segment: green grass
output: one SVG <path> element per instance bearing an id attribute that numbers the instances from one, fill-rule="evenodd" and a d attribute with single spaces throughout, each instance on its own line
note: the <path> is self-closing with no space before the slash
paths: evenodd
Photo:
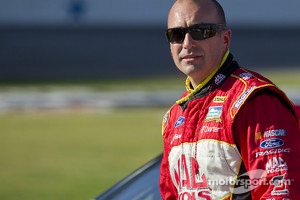
<path id="1" fill-rule="evenodd" d="M 112 90 L 130 90 L 134 89 L 149 90 L 184 90 L 185 77 L 178 74 L 179 75 L 167 77 L 143 78 L 137 78 L 125 80 L 123 79 L 113 79 L 97 81 L 98 80 L 76 81 L 52 82 L 15 82 L 11 83 L 0 82 L 0 88 L 15 87 L 29 88 L 30 87 L 37 87 L 41 90 L 46 90 L 50 87 L 67 87 L 82 86 L 89 87 L 94 89 L 103 91 Z M 279 69 L 278 68 L 270 70 L 271 69 L 256 69 L 255 71 L 259 72 L 280 86 L 282 85 L 300 88 L 300 65 L 299 68 L 285 68 L 283 67 Z"/>
<path id="2" fill-rule="evenodd" d="M 0 199 L 11 200 L 36 200 L 40 199 L 47 200 L 60 200 L 70 199 L 75 200 L 90 199 L 96 196 L 162 151 L 161 130 L 161 122 L 165 109 L 134 109 L 132 110 L 123 110 L 102 114 L 75 113 L 71 114 L 8 114 L 0 116 Z"/>
<path id="3" fill-rule="evenodd" d="M 285 87 L 291 88 L 300 89 L 300 66 L 299 68 L 289 69 L 285 69 L 275 70 L 269 71 L 271 70 L 262 70 L 258 72 L 260 72 L 265 76 L 271 80 L 280 87 Z"/>

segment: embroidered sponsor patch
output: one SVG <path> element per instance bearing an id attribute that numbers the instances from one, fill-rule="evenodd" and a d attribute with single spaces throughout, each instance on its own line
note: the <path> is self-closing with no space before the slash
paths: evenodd
<path id="1" fill-rule="evenodd" d="M 221 120 L 222 108 L 224 106 L 210 106 L 208 112 L 207 116 L 206 117 L 206 122 L 209 121 L 217 120 L 215 121 L 220 122 L 223 120 Z"/>
<path id="2" fill-rule="evenodd" d="M 272 148 L 276 148 L 280 147 L 284 145 L 284 141 L 278 138 L 273 138 L 265 140 L 260 143 L 260 148 L 265 149 Z"/>
<path id="3" fill-rule="evenodd" d="M 262 156 L 266 156 L 275 154 L 280 153 L 290 153 L 291 149 L 289 148 L 278 148 L 274 149 L 266 150 L 264 151 L 256 152 L 256 157 Z"/>
<path id="4" fill-rule="evenodd" d="M 240 76 L 243 80 L 247 80 L 252 77 L 252 74 L 248 72 L 243 73 L 239 74 L 239 78 Z"/>
<path id="5" fill-rule="evenodd" d="M 259 140 L 262 139 L 262 133 L 260 132 L 256 132 L 255 135 L 255 140 Z"/>
<path id="6" fill-rule="evenodd" d="M 221 84 L 226 77 L 226 76 L 222 74 L 218 74 L 215 78 L 215 84 L 217 85 Z"/>
<path id="7" fill-rule="evenodd" d="M 272 185 L 274 185 L 274 187 L 272 191 L 271 190 L 271 194 L 272 196 L 277 195 L 283 195 L 288 194 L 290 193 L 288 189 L 287 190 L 287 185 L 291 184 L 290 183 L 290 181 L 285 179 L 286 174 L 281 174 L 283 175 L 279 175 L 272 177 L 271 182 Z M 290 198 L 282 198 L 282 200 L 290 200 Z"/>
<path id="8" fill-rule="evenodd" d="M 285 129 L 278 129 L 274 130 L 269 130 L 264 132 L 264 136 L 265 138 L 272 137 L 277 136 L 275 137 L 282 136 L 286 136 L 286 132 Z"/>
<path id="9" fill-rule="evenodd" d="M 172 145 L 174 141 L 180 139 L 182 136 L 182 134 L 175 134 L 172 139 L 171 142 Z"/>
<path id="10" fill-rule="evenodd" d="M 216 133 L 220 131 L 222 128 L 213 126 L 203 126 L 201 129 L 200 133 L 202 134 L 203 133 L 207 133 L 208 132 L 212 133 Z"/>
<path id="11" fill-rule="evenodd" d="M 222 103 L 226 100 L 227 96 L 216 96 L 215 98 L 214 96 L 213 102 L 216 103 Z"/>
<path id="12" fill-rule="evenodd" d="M 256 86 L 252 86 L 250 87 L 242 94 L 241 95 L 233 104 L 233 106 L 231 108 L 230 113 L 231 117 L 234 117 L 240 108 L 253 91 L 258 87 Z"/>
<path id="13" fill-rule="evenodd" d="M 169 112 L 165 112 L 167 113 L 164 115 L 163 122 L 165 124 L 168 122 L 169 118 L 169 113 L 171 111 L 167 111 Z"/>
<path id="14" fill-rule="evenodd" d="M 275 157 L 275 156 L 271 158 L 270 158 L 266 164 L 266 168 L 267 174 L 270 174 L 275 173 L 288 171 L 288 166 L 284 160 L 280 157 Z"/>
<path id="15" fill-rule="evenodd" d="M 240 98 L 235 102 L 234 107 L 234 108 L 238 109 L 243 103 L 246 99 L 256 87 L 257 86 L 253 86 L 249 88 L 240 96 Z"/>
<path id="16" fill-rule="evenodd" d="M 179 117 L 175 123 L 174 126 L 176 128 L 182 125 L 183 123 L 184 125 L 185 118 L 183 116 L 179 116 Z"/>
<path id="17" fill-rule="evenodd" d="M 262 132 L 264 133 L 260 132 L 256 132 L 255 135 L 255 140 L 257 140 L 265 138 L 279 137 L 283 137 L 286 136 L 286 132 L 285 129 L 275 129 L 273 130 L 269 130 Z"/>

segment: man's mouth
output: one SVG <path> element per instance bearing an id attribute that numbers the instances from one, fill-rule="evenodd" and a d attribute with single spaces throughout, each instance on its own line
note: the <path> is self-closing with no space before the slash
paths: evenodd
<path id="1" fill-rule="evenodd" d="M 182 60 L 190 61 L 195 60 L 200 58 L 200 56 L 198 55 L 190 54 L 192 55 L 187 55 L 182 57 Z"/>

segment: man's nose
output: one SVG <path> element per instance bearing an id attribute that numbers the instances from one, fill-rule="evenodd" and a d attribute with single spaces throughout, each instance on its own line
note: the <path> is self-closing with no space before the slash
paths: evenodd
<path id="1" fill-rule="evenodd" d="M 189 49 L 190 48 L 194 46 L 195 46 L 195 42 L 196 42 L 191 36 L 189 33 L 186 33 L 184 39 L 183 44 L 183 48 Z"/>

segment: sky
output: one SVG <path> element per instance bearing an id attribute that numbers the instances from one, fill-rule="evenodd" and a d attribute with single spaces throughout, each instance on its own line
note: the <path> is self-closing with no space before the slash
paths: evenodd
<path id="1" fill-rule="evenodd" d="M 114 25 L 146 25 L 144 24 L 162 25 L 166 24 L 168 12 L 174 0 L 0 0 L 0 25 L 14 24 L 15 25 L 50 25 L 54 24 L 59 25 L 63 25 L 78 22 L 76 23 L 99 25 L 105 24 Z M 234 25 L 265 25 L 280 26 L 293 25 L 300 26 L 300 0 L 218 0 L 223 6 L 227 17 L 228 23 Z"/>

